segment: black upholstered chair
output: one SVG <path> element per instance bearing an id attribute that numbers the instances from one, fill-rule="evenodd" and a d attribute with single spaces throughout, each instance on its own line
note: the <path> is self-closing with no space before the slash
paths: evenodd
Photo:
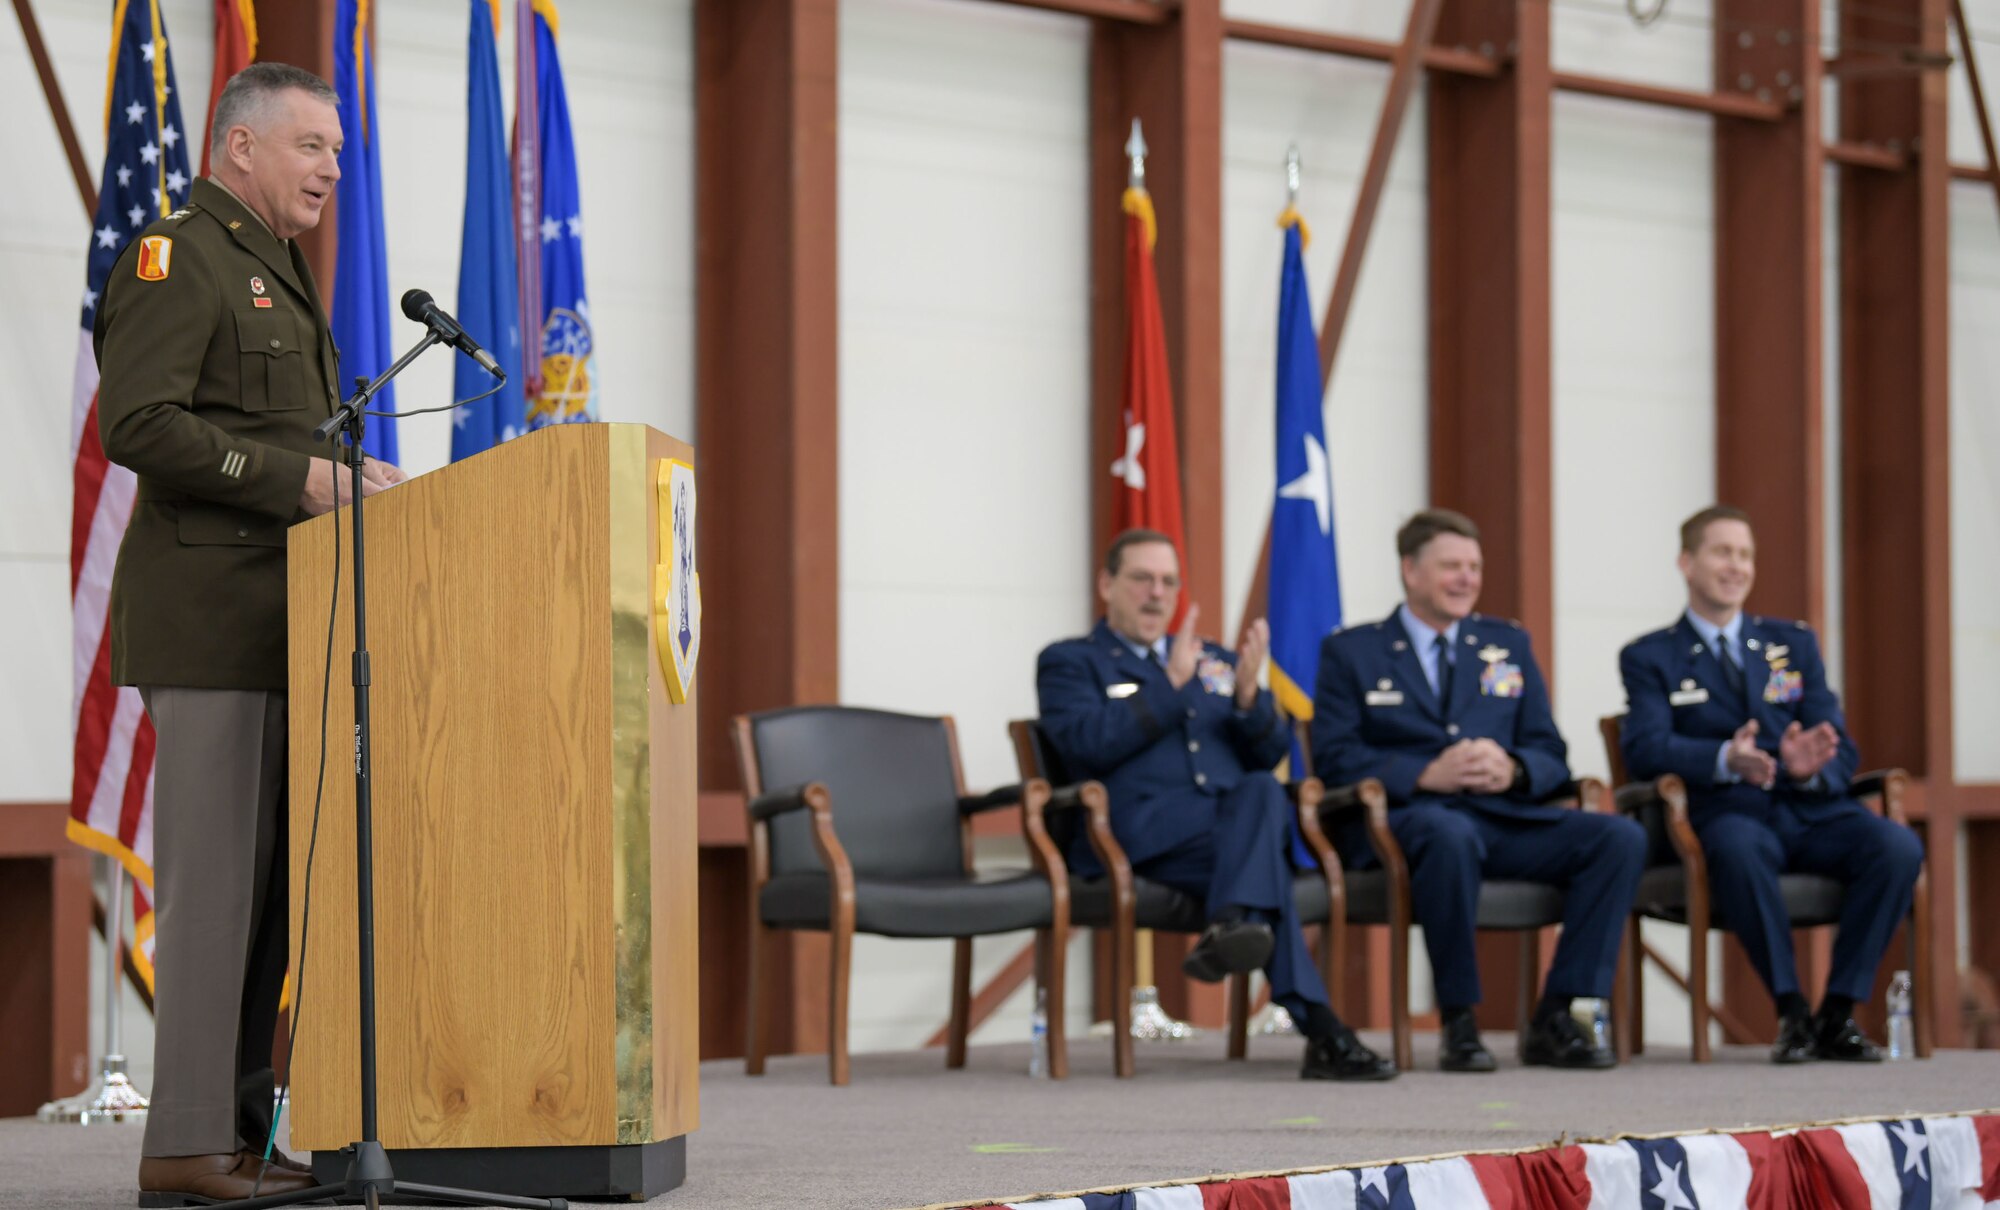
<path id="1" fill-rule="evenodd" d="M 1656 963 L 1690 995 L 1691 1059 L 1700 1064 L 1711 1060 L 1709 1024 L 1714 1012 L 1708 1000 L 1707 958 L 1709 929 L 1732 927 L 1714 911 L 1703 850 L 1690 819 L 1686 783 L 1673 773 L 1648 782 L 1629 782 L 1620 744 L 1624 714 L 1602 717 L 1600 729 L 1617 792 L 1617 808 L 1640 822 L 1648 834 L 1648 858 L 1624 945 L 1625 982 L 1637 987 L 1645 951 L 1639 936 L 1639 919 L 1650 918 L 1685 925 L 1689 931 L 1689 963 L 1684 978 L 1655 954 Z M 1930 998 L 1935 987 L 1928 927 L 1930 902 L 1927 874 L 1920 872 L 1913 895 L 1909 920 L 1912 980 L 1912 1012 L 1917 1054 L 1928 1059 L 1933 1048 Z M 1779 878 L 1780 890 L 1794 929 L 1837 925 L 1846 887 L 1838 879 L 1809 873 L 1784 873 Z M 1901 768 L 1862 774 L 1853 780 L 1850 792 L 1899 824 L 1908 825 L 1902 801 L 1909 777 Z M 1643 1050 L 1643 1017 L 1635 1011 L 1631 1049 Z"/>
<path id="2" fill-rule="evenodd" d="M 1323 867 L 1339 868 L 1341 860 L 1328 836 L 1359 814 L 1380 863 L 1373 868 L 1344 870 L 1344 910 L 1342 923 L 1329 929 L 1337 961 L 1333 970 L 1344 973 L 1348 926 L 1385 924 L 1389 929 L 1389 991 L 1394 1057 L 1399 1069 L 1410 1070 L 1414 1063 L 1409 995 L 1409 936 L 1413 921 L 1408 863 L 1389 825 L 1390 806 L 1384 786 L 1372 777 L 1350 786 L 1327 789 L 1317 812 L 1300 817 L 1307 843 Z M 1562 923 L 1565 893 L 1557 885 L 1526 881 L 1483 879 L 1475 917 L 1478 930 L 1520 934 L 1517 1011 L 1520 1038 L 1524 1039 L 1541 980 L 1540 931 Z M 1610 810 L 1610 798 L 1603 783 L 1589 777 L 1564 784 L 1541 801 L 1599 813 Z M 1624 1046 L 1631 982 L 1621 964 L 1611 1010 L 1614 1035 Z M 1310 765 L 1310 742 L 1300 723 L 1300 746 Z"/>
<path id="3" fill-rule="evenodd" d="M 1068 1074 L 1063 1025 L 1063 973 L 1069 914 L 1069 880 L 1061 854 L 1043 826 L 1050 787 L 1037 779 L 975 797 L 965 792 L 953 720 L 834 706 L 806 706 L 736 717 L 733 731 L 748 800 L 750 944 L 746 1071 L 762 1074 L 770 979 L 764 968 L 769 933 L 778 928 L 830 934 L 829 1064 L 832 1084 L 848 1083 L 847 1022 L 852 940 L 856 932 L 903 938 L 955 939 L 947 1067 L 963 1067 L 969 1030 L 972 937 L 1036 929 L 1040 978 L 1046 994 L 1050 1075 L 1060 1079 Z M 984 875 L 973 868 L 971 817 L 981 811 L 1020 804 L 1032 870 Z"/>
<path id="4" fill-rule="evenodd" d="M 1052 792 L 1065 810 L 1050 809 L 1047 831 L 1060 852 L 1066 852 L 1077 828 L 1087 828 L 1087 839 L 1107 873 L 1094 879 L 1070 875 L 1070 924 L 1108 930 L 1112 952 L 1111 990 L 1115 1072 L 1122 1078 L 1134 1074 L 1130 1013 L 1138 929 L 1198 934 L 1207 927 L 1206 904 L 1200 899 L 1136 875 L 1110 828 L 1108 800 L 1097 782 L 1074 784 L 1058 753 L 1034 720 L 1015 720 L 1008 725 L 1022 777 L 1043 779 L 1065 789 Z M 1321 924 L 1328 919 L 1329 904 L 1338 898 L 1341 873 L 1337 864 L 1294 874 L 1295 907 L 1303 924 Z M 1229 980 L 1228 1056 L 1234 1060 L 1246 1057 L 1250 980 L 1238 975 Z M 1305 778 L 1287 784 L 1287 791 L 1303 816 L 1317 814 L 1322 788 L 1317 779 Z M 1324 978 L 1337 969 L 1337 934 L 1323 930 L 1318 958 Z"/>

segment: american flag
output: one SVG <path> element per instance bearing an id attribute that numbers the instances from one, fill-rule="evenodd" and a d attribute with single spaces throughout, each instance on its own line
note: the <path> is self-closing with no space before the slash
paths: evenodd
<path id="1" fill-rule="evenodd" d="M 119 859 L 136 878 L 135 910 L 139 965 L 150 981 L 153 733 L 136 689 L 115 687 L 110 680 L 109 598 L 114 563 L 132 508 L 137 481 L 131 471 L 109 464 L 99 443 L 96 415 L 98 377 L 91 334 L 107 279 L 128 242 L 148 224 L 184 204 L 191 179 L 189 147 L 177 97 L 167 35 L 158 0 L 117 0 L 106 105 L 106 151 L 90 242 L 74 382 L 71 446 L 74 466 L 72 544 L 74 765 L 69 835 L 76 842 Z"/>
<path id="2" fill-rule="evenodd" d="M 982 1210 L 1365 1210 L 1989 1210 L 2000 1205 L 2000 1115 L 1869 1121 L 1815 1128 L 1696 1134 L 1563 1146 L 1516 1154 L 1477 1154 L 1285 1176 L 1260 1176 L 996 1204 Z"/>

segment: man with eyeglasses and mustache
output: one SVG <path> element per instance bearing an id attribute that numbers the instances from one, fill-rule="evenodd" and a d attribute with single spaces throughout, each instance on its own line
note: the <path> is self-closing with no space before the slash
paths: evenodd
<path id="1" fill-rule="evenodd" d="M 1133 529 L 1114 539 L 1096 581 L 1106 614 L 1087 637 L 1059 642 L 1042 651 L 1036 673 L 1042 728 L 1071 773 L 1105 783 L 1113 830 L 1135 873 L 1204 901 L 1210 924 L 1182 965 L 1188 976 L 1208 983 L 1262 967 L 1275 1001 L 1288 1011 L 1308 1038 L 1301 1078 L 1362 1081 L 1393 1079 L 1396 1066 L 1364 1046 L 1331 1010 L 1323 981 L 1310 956 L 1293 904 L 1288 797 L 1269 771 L 1288 754 L 1290 739 L 1269 692 L 1257 685 L 1270 640 L 1264 620 L 1252 623 L 1235 653 L 1195 637 L 1199 609 L 1191 603 L 1177 633 L 1167 633 L 1180 598 L 1180 564 L 1171 538 L 1154 530 Z M 1068 856 L 1073 870 L 1087 877 L 1104 872 L 1084 837 L 1077 837 Z"/>

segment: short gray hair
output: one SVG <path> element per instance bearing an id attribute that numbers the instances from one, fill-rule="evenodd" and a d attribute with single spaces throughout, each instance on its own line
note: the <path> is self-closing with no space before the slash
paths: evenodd
<path id="1" fill-rule="evenodd" d="M 285 91 L 297 90 L 335 107 L 340 103 L 337 92 L 319 76 L 296 66 L 275 62 L 258 62 L 250 65 L 229 79 L 217 101 L 210 129 L 211 156 L 224 151 L 229 130 L 239 125 L 257 128 L 268 119 L 272 102 Z"/>

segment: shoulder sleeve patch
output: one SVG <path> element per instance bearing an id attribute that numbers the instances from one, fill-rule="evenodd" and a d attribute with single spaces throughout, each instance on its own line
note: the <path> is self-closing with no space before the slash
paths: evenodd
<path id="1" fill-rule="evenodd" d="M 140 242 L 135 272 L 139 279 L 145 281 L 162 281 L 169 276 L 173 244 L 171 236 L 144 236 Z"/>

